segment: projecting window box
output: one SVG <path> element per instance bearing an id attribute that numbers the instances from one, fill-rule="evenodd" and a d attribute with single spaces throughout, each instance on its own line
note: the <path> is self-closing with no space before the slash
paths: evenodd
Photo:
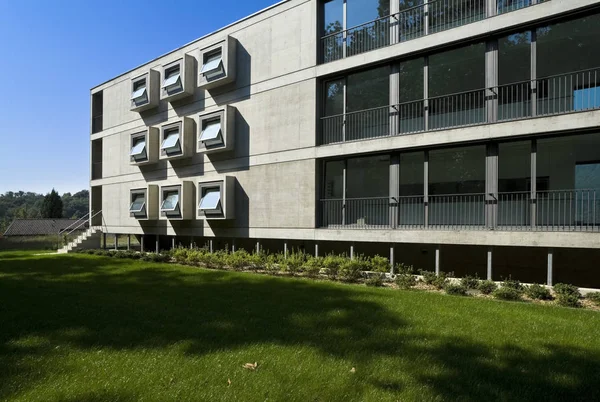
<path id="1" fill-rule="evenodd" d="M 148 127 L 145 131 L 137 133 L 131 135 L 129 156 L 131 165 L 142 165 L 156 163 L 158 159 L 158 129 L 154 127 Z"/>
<path id="2" fill-rule="evenodd" d="M 131 80 L 131 96 L 130 98 L 131 104 L 130 111 L 140 112 L 157 107 L 159 103 L 159 81 L 160 73 L 151 69 L 150 71 L 142 75 L 136 77 Z"/>
<path id="3" fill-rule="evenodd" d="M 160 206 L 160 215 L 161 219 L 176 220 L 192 220 L 194 216 L 195 191 L 193 182 L 189 181 L 184 181 L 180 184 L 163 186 L 161 187 Z"/>
<path id="4" fill-rule="evenodd" d="M 232 176 L 226 176 L 223 180 L 218 180 L 198 183 L 198 219 L 205 220 L 225 220 L 234 219 L 235 215 L 235 208 L 234 204 L 235 188 L 236 179 Z"/>
<path id="5" fill-rule="evenodd" d="M 130 190 L 130 203 L 129 209 L 130 217 L 134 218 L 137 220 L 158 220 L 158 185 L 149 185 L 149 187 Z"/>
<path id="6" fill-rule="evenodd" d="M 186 54 L 181 58 L 165 65 L 162 68 L 162 79 L 160 93 L 160 99 L 170 102 L 184 98 L 188 96 L 193 95 L 195 83 L 194 62 L 194 58 L 191 56 Z"/>
<path id="7" fill-rule="evenodd" d="M 208 47 L 199 50 L 199 58 L 198 87 L 205 89 L 211 89 L 235 82 L 236 78 L 236 52 L 237 42 L 235 38 L 228 36 L 225 39 Z"/>
<path id="8" fill-rule="evenodd" d="M 227 105 L 225 108 L 217 111 L 200 115 L 198 120 L 197 153 L 207 153 L 232 150 L 234 147 L 234 141 L 235 135 L 234 130 L 235 108 Z"/>
<path id="9" fill-rule="evenodd" d="M 170 160 L 191 157 L 194 151 L 193 142 L 193 138 L 195 123 L 192 118 L 183 117 L 179 120 L 161 126 L 159 138 L 160 146 L 159 155 L 159 159 L 166 159 Z"/>

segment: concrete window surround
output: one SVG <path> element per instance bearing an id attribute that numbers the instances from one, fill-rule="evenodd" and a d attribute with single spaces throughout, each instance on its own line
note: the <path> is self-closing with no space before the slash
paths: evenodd
<path id="1" fill-rule="evenodd" d="M 236 79 L 236 47 L 237 42 L 235 38 L 227 36 L 224 40 L 199 50 L 198 65 L 198 87 L 209 90 L 218 87 L 233 83 Z"/>
<path id="2" fill-rule="evenodd" d="M 130 147 L 130 161 L 131 165 L 136 165 L 138 166 L 156 163 L 158 160 L 158 128 L 152 127 L 148 127 L 146 131 L 131 134 Z M 144 148 L 142 153 L 140 143 L 140 142 L 144 142 Z"/>
<path id="3" fill-rule="evenodd" d="M 194 119 L 187 117 L 183 117 L 182 119 L 162 125 L 160 129 L 160 148 L 159 159 L 164 160 L 171 160 L 191 157 L 193 153 L 193 143 Z M 177 141 L 172 144 L 170 143 L 176 132 L 178 136 Z M 165 142 L 170 136 L 169 143 Z M 170 152 L 168 150 L 170 149 L 174 149 Z"/>
<path id="4" fill-rule="evenodd" d="M 195 191 L 193 182 L 189 181 L 184 181 L 180 184 L 162 186 L 160 192 L 160 219 L 177 220 L 192 220 L 194 217 Z M 165 201 L 168 201 L 169 196 L 172 205 L 165 205 Z"/>
<path id="5" fill-rule="evenodd" d="M 160 99 L 171 102 L 193 95 L 195 86 L 194 78 L 195 76 L 194 71 L 195 59 L 190 55 L 184 53 L 183 57 L 170 63 L 163 65 L 161 71 L 161 78 L 162 76 L 160 95 Z"/>
<path id="6" fill-rule="evenodd" d="M 155 108 L 159 105 L 159 98 L 160 72 L 151 69 L 150 71 L 134 78 L 131 81 L 131 111 L 140 112 Z"/>
<path id="7" fill-rule="evenodd" d="M 198 211 L 197 218 L 203 220 L 229 220 L 234 219 L 235 215 L 234 213 L 235 209 L 234 198 L 236 181 L 234 176 L 227 176 L 222 180 L 203 182 L 198 182 Z M 213 191 L 219 191 L 219 196 L 218 205 L 203 205 L 203 201 L 208 192 L 212 192 Z"/>
<path id="8" fill-rule="evenodd" d="M 130 217 L 138 220 L 154 220 L 158 219 L 158 185 L 149 185 L 144 188 L 136 188 L 130 190 L 130 206 L 129 204 Z M 133 211 L 134 203 L 139 196 L 144 196 L 144 205 L 141 211 L 139 207 L 136 211 Z"/>
<path id="9" fill-rule="evenodd" d="M 235 135 L 234 130 L 235 124 L 234 120 L 236 111 L 234 107 L 227 105 L 222 109 L 217 111 L 199 115 L 198 120 L 197 153 L 209 153 L 223 151 L 229 151 L 234 149 L 234 141 Z M 204 141 L 202 136 L 210 125 L 213 129 L 217 128 L 214 125 L 217 121 L 220 126 L 219 133 L 212 133 L 214 138 Z"/>

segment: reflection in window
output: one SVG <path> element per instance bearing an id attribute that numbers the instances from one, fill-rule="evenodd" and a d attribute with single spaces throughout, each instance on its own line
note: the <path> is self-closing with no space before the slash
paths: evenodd
<path id="1" fill-rule="evenodd" d="M 199 209 L 204 212 L 213 213 L 219 213 L 222 211 L 221 204 L 221 195 L 220 188 L 210 188 L 204 190 L 203 196 L 200 202 Z"/>
<path id="2" fill-rule="evenodd" d="M 161 212 L 178 212 L 179 208 L 179 191 L 168 191 L 164 193 L 164 198 L 161 207 Z"/>
<path id="3" fill-rule="evenodd" d="M 133 195 L 133 200 L 130 206 L 130 212 L 134 214 L 140 214 L 144 212 L 145 206 L 145 194 L 141 193 L 138 193 Z"/>

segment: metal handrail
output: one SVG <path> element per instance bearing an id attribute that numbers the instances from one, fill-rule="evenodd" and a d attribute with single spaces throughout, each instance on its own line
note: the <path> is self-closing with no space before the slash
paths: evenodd
<path id="1" fill-rule="evenodd" d="M 67 234 L 68 235 L 72 234 L 74 231 L 78 230 L 81 226 L 85 224 L 87 222 L 82 222 L 81 224 L 76 227 Z M 90 217 L 90 221 L 97 216 L 102 213 L 102 211 L 98 211 L 98 212 Z"/>
<path id="2" fill-rule="evenodd" d="M 90 214 L 90 212 L 88 212 L 82 217 L 77 220 L 73 223 L 67 227 L 63 229 L 58 232 L 58 235 L 60 235 L 65 232 L 72 228 L 75 225 L 81 221 L 87 218 Z M 93 211 L 92 212 L 93 214 Z"/>

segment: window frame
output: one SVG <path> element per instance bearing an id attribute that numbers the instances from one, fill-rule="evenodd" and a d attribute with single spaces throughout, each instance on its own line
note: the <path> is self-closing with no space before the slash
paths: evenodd
<path id="1" fill-rule="evenodd" d="M 183 204 L 183 187 L 180 185 L 172 185 L 170 186 L 165 186 L 161 187 L 161 193 L 159 209 L 160 216 L 169 219 L 175 218 L 176 219 L 181 219 L 183 215 L 182 211 L 183 207 L 182 202 Z M 168 210 L 163 208 L 165 202 L 170 193 L 177 193 L 177 203 L 173 208 Z"/>
<path id="2" fill-rule="evenodd" d="M 201 220 L 227 220 L 234 219 L 234 200 L 236 181 L 235 177 L 231 176 L 225 176 L 223 179 L 204 182 L 199 182 L 197 185 L 197 205 L 196 203 L 197 218 Z M 220 195 L 218 208 L 212 209 L 205 209 L 201 208 L 202 202 L 205 198 L 207 192 L 217 191 L 218 190 Z"/>
<path id="3" fill-rule="evenodd" d="M 184 155 L 184 150 L 183 137 L 182 132 L 183 126 L 182 122 L 177 122 L 161 126 L 160 145 L 160 151 L 161 157 L 176 157 Z M 176 142 L 179 146 L 179 150 L 176 152 L 169 152 L 168 149 L 175 148 L 175 146 L 165 148 L 164 144 L 168 137 L 172 136 L 175 129 L 178 134 L 178 138 Z"/>
<path id="4" fill-rule="evenodd" d="M 225 108 L 211 112 L 198 115 L 196 146 L 196 151 L 199 153 L 208 153 L 232 150 L 234 146 L 234 122 L 236 111 L 234 107 L 226 105 Z M 202 136 L 208 124 L 216 120 L 220 120 L 220 136 L 213 140 L 202 140 Z"/>
<path id="5" fill-rule="evenodd" d="M 148 193 L 147 189 L 143 188 L 138 189 L 134 189 L 130 190 L 129 205 L 129 211 L 130 217 L 138 219 L 147 219 L 149 215 L 148 209 L 149 211 Z M 134 203 L 136 198 L 142 194 L 144 198 L 144 203 L 142 204 L 142 208 L 136 211 L 132 211 L 132 207 Z"/>
<path id="6" fill-rule="evenodd" d="M 197 77 L 198 87 L 204 89 L 208 90 L 228 84 L 234 83 L 236 79 L 236 56 L 237 40 L 231 36 L 227 36 L 222 40 L 199 50 L 198 57 L 199 65 Z M 220 61 L 215 68 L 208 70 L 204 69 L 209 62 L 209 59 L 220 52 Z"/>
<path id="7" fill-rule="evenodd" d="M 149 147 L 147 131 L 146 132 L 136 133 L 131 135 L 130 147 L 130 151 L 129 155 L 131 163 L 137 164 L 149 162 Z M 144 154 L 146 156 L 143 158 L 138 158 L 133 154 L 133 150 L 136 145 L 136 142 L 140 140 L 140 139 L 144 141 L 144 146 L 143 151 L 136 155 Z"/>
<path id="8" fill-rule="evenodd" d="M 182 57 L 169 63 L 165 64 L 161 67 L 160 92 L 160 100 L 171 102 L 193 95 L 194 91 L 194 58 L 188 54 L 184 54 Z M 173 83 L 167 84 L 166 83 L 171 77 L 167 78 L 168 74 L 175 69 L 178 69 L 178 77 Z"/>

